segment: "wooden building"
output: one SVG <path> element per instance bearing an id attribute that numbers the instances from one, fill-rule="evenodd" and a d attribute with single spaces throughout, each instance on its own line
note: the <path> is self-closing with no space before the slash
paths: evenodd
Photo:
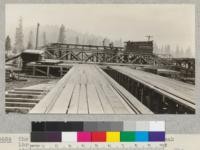
<path id="1" fill-rule="evenodd" d="M 35 62 L 40 61 L 44 59 L 44 51 L 42 50 L 26 49 L 28 50 L 24 50 L 21 54 L 22 61 L 23 63 L 23 67 L 25 67 L 27 63 L 31 62 Z"/>
<path id="2" fill-rule="evenodd" d="M 126 43 L 125 41 L 125 51 L 127 52 L 131 52 L 139 54 L 149 54 L 149 55 L 153 54 L 153 41 L 139 41 L 135 42 L 131 41 L 127 41 Z"/>

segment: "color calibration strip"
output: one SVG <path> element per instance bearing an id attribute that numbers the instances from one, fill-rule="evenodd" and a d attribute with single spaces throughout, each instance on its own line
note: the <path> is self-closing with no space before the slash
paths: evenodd
<path id="1" fill-rule="evenodd" d="M 165 142 L 165 121 L 138 121 L 136 122 L 32 122 L 31 142 Z"/>

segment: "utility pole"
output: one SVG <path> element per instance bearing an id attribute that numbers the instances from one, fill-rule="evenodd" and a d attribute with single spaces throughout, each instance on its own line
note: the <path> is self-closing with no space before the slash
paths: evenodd
<path id="1" fill-rule="evenodd" d="M 39 28 L 40 24 L 38 22 L 37 26 L 36 37 L 36 44 L 35 49 L 39 48 L 38 47 L 39 34 Z"/>
<path id="2" fill-rule="evenodd" d="M 149 35 L 146 35 L 148 36 L 144 36 L 146 37 L 149 42 L 153 36 Z"/>

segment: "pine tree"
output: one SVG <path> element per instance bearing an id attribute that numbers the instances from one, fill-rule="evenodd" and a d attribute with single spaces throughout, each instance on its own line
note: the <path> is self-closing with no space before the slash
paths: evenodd
<path id="1" fill-rule="evenodd" d="M 11 40 L 9 36 L 6 37 L 5 45 L 5 49 L 6 51 L 10 51 L 11 49 Z"/>
<path id="2" fill-rule="evenodd" d="M 159 52 L 159 48 L 156 42 L 154 42 L 153 45 L 153 52 L 154 54 L 158 54 Z"/>
<path id="3" fill-rule="evenodd" d="M 47 43 L 46 34 L 46 32 L 43 32 L 43 45 L 44 47 Z"/>
<path id="4" fill-rule="evenodd" d="M 192 56 L 191 52 L 191 48 L 189 46 L 185 51 L 185 57 L 187 58 L 191 58 Z"/>
<path id="5" fill-rule="evenodd" d="M 60 43 L 64 43 L 65 41 L 65 26 L 63 25 L 62 24 L 59 31 L 58 42 Z"/>
<path id="6" fill-rule="evenodd" d="M 180 53 L 180 57 L 183 58 L 184 56 L 184 51 L 182 47 L 181 48 Z"/>
<path id="7" fill-rule="evenodd" d="M 166 45 L 165 48 L 165 54 L 170 54 L 170 45 Z"/>
<path id="8" fill-rule="evenodd" d="M 162 45 L 159 49 L 158 54 L 164 54 L 164 46 Z"/>
<path id="9" fill-rule="evenodd" d="M 11 50 L 11 40 L 9 36 L 6 37 L 5 45 L 5 49 L 6 53 L 5 51 L 6 57 L 7 58 Z"/>
<path id="10" fill-rule="evenodd" d="M 27 47 L 27 49 L 33 49 L 33 32 L 31 30 L 29 34 L 29 39 Z"/>
<path id="11" fill-rule="evenodd" d="M 23 39 L 24 38 L 23 31 L 22 18 L 20 18 L 19 21 L 19 25 L 16 29 L 15 40 L 15 44 L 14 51 L 15 49 L 14 53 L 17 53 L 22 52 L 23 48 L 24 50 Z"/>
<path id="12" fill-rule="evenodd" d="M 79 44 L 79 38 L 80 37 L 76 36 L 76 44 Z"/>
<path id="13" fill-rule="evenodd" d="M 180 57 L 180 49 L 178 45 L 176 47 L 175 53 L 175 57 L 178 58 Z"/>

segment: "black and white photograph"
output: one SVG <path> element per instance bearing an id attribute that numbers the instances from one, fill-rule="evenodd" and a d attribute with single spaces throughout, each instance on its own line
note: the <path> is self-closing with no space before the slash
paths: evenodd
<path id="1" fill-rule="evenodd" d="M 92 115 L 93 114 L 128 114 L 132 115 L 143 114 L 195 114 L 195 13 L 195 6 L 191 4 L 78 4 L 6 4 L 5 29 L 5 89 L 5 112 L 9 114 L 84 114 Z"/>

